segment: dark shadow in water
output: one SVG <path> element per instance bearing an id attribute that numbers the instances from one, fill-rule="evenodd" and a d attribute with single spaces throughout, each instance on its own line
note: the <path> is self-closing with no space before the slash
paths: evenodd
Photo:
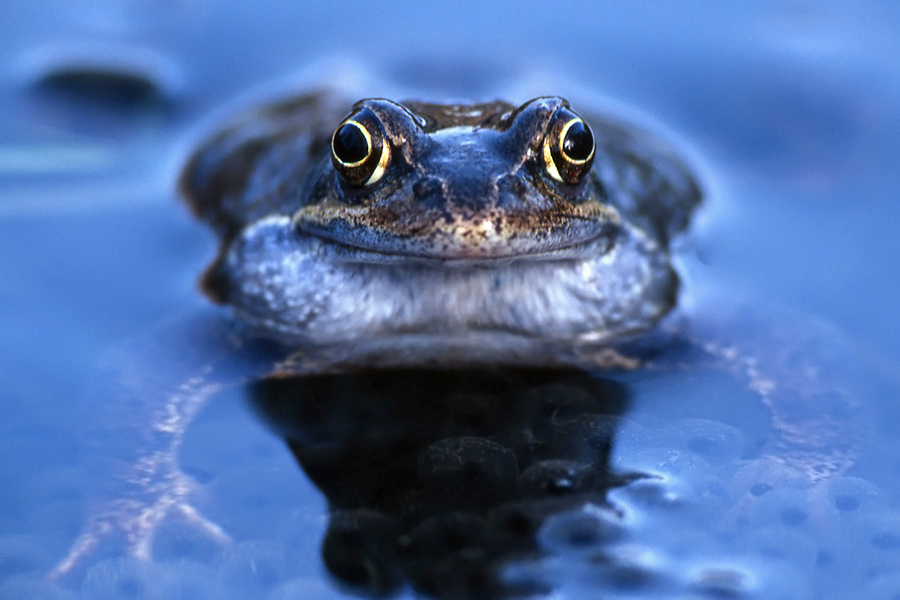
<path id="1" fill-rule="evenodd" d="M 441 598 L 470 597 L 491 598 L 544 591 L 541 583 L 504 582 L 500 569 L 511 561 L 538 558 L 541 554 L 535 535 L 542 523 L 550 516 L 588 504 L 609 508 L 607 491 L 641 476 L 636 474 L 615 474 L 608 464 L 619 417 L 629 405 L 624 385 L 572 370 L 503 370 L 457 371 L 403 370 L 365 374 L 264 379 L 253 386 L 255 406 L 286 441 L 305 472 L 329 499 L 330 524 L 322 546 L 323 560 L 335 578 L 367 594 L 390 594 L 408 582 L 418 591 Z M 601 544 L 617 535 L 615 527 L 573 530 L 567 536 L 591 536 L 590 544 Z"/>
<path id="2" fill-rule="evenodd" d="M 27 72 L 29 83 L 23 90 L 29 119 L 64 131 L 81 134 L 91 139 L 104 138 L 123 140 L 169 121 L 180 109 L 176 78 L 177 69 L 162 57 L 144 56 L 128 49 L 98 53 L 73 48 L 70 53 L 45 53 L 42 59 L 22 68 Z"/>
<path id="3" fill-rule="evenodd" d="M 34 91 L 73 104 L 86 104 L 121 110 L 145 107 L 149 105 L 162 105 L 166 94 L 148 74 L 100 68 L 81 67 L 70 67 L 46 73 L 34 87 Z"/>

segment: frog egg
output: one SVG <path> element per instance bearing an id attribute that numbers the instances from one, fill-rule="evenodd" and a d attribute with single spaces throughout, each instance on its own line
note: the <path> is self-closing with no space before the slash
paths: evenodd
<path id="1" fill-rule="evenodd" d="M 696 492 L 688 483 L 676 477 L 658 473 L 653 473 L 648 470 L 639 469 L 640 472 L 650 474 L 645 478 L 634 481 L 625 486 L 611 490 L 608 496 L 610 501 L 614 504 L 625 508 L 637 515 L 644 515 L 656 511 L 664 511 L 663 516 L 672 511 L 682 510 L 696 504 Z"/>
<path id="2" fill-rule="evenodd" d="M 815 539 L 811 536 L 795 530 L 783 527 L 764 527 L 759 529 L 755 528 L 740 538 L 740 546 L 742 550 L 753 556 L 759 556 L 765 559 L 778 560 L 798 566 L 804 569 L 812 569 L 819 556 L 819 548 Z"/>
<path id="3" fill-rule="evenodd" d="M 797 530 L 808 531 L 815 528 L 814 511 L 816 505 L 815 496 L 809 489 L 785 489 L 757 490 L 763 492 L 752 501 L 747 503 L 741 516 L 741 521 L 748 524 L 759 523 L 771 523 L 781 527 L 787 527 Z"/>
<path id="4" fill-rule="evenodd" d="M 607 464 L 611 445 L 620 423 L 619 419 L 612 416 L 600 414 L 585 414 L 569 420 L 553 424 L 550 433 L 550 443 L 553 449 L 553 455 L 571 460 Z"/>
<path id="5" fill-rule="evenodd" d="M 749 596 L 756 584 L 756 579 L 753 573 L 749 572 L 742 567 L 734 565 L 706 565 L 692 569 L 688 576 L 689 587 L 702 594 L 714 597 L 742 598 Z"/>
<path id="6" fill-rule="evenodd" d="M 900 561 L 900 511 L 891 510 L 871 514 L 860 518 L 853 529 L 851 535 L 835 541 L 841 543 L 833 548 L 834 556 L 839 560 L 843 554 L 845 559 L 865 565 L 866 571 L 873 575 L 895 572 Z"/>
<path id="7" fill-rule="evenodd" d="M 826 482 L 828 487 L 826 496 L 834 509 L 850 518 L 860 515 L 868 514 L 883 509 L 885 501 L 882 491 L 879 487 L 864 479 L 856 477 L 837 477 Z"/>
<path id="8" fill-rule="evenodd" d="M 747 441 L 744 433 L 736 427 L 718 421 L 703 419 L 681 419 L 664 428 L 658 433 L 656 440 L 658 444 L 689 452 L 703 459 L 707 464 L 714 465 L 732 462 L 742 457 L 747 450 Z"/>
<path id="9" fill-rule="evenodd" d="M 644 505 L 671 508 L 694 506 L 702 499 L 706 501 L 724 497 L 721 481 L 712 465 L 698 455 L 670 447 L 649 447 L 628 458 L 623 467 L 635 471 L 651 475 L 651 479 L 635 482 L 628 486 L 630 493 Z"/>
<path id="10" fill-rule="evenodd" d="M 523 500 L 506 503 L 488 514 L 488 524 L 497 535 L 509 541 L 511 545 L 526 547 L 534 543 L 534 536 L 550 515 L 558 514 L 558 504 L 554 502 L 544 502 L 529 500 Z"/>
<path id="11" fill-rule="evenodd" d="M 540 546 L 549 550 L 562 554 L 580 554 L 597 552 L 609 543 L 620 538 L 623 534 L 624 530 L 620 515 L 612 508 L 591 504 L 587 504 L 577 509 L 551 516 L 545 521 L 538 534 L 537 538 Z"/>
<path id="12" fill-rule="evenodd" d="M 486 547 L 492 535 L 485 520 L 473 514 L 452 512 L 450 513 L 441 513 L 431 516 L 418 525 L 409 535 L 407 554 L 411 557 L 429 557 L 437 561 L 454 554 L 464 554 L 471 549 L 477 551 Z"/>
<path id="13" fill-rule="evenodd" d="M 604 554 L 604 559 L 609 562 L 605 570 L 608 581 L 613 587 L 624 590 L 638 590 L 667 583 L 672 579 L 671 566 L 668 559 L 656 549 L 648 546 L 632 543 L 625 543 L 608 549 Z"/>
<path id="14" fill-rule="evenodd" d="M 498 569 L 498 576 L 500 583 L 511 590 L 522 591 L 521 597 L 548 598 L 551 591 L 558 587 L 558 582 L 553 582 L 546 574 L 548 560 L 544 559 L 522 560 L 512 561 Z M 533 596 L 527 595 L 530 591 Z"/>
<path id="15" fill-rule="evenodd" d="M 718 558 L 696 561 L 692 564 L 681 565 L 685 587 L 691 592 L 690 597 L 698 596 L 714 598 L 764 598 L 774 600 L 810 600 L 814 597 L 808 573 L 791 564 L 776 560 L 768 560 L 742 555 L 738 555 L 731 559 L 722 560 Z"/>

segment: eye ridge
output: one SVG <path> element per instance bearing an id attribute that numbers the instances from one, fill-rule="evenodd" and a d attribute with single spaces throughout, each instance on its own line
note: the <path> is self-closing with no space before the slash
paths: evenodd
<path id="1" fill-rule="evenodd" d="M 390 145 L 380 120 L 370 108 L 361 108 L 343 120 L 333 132 L 331 143 L 332 164 L 342 179 L 353 187 L 365 187 L 378 182 L 384 175 L 390 161 Z"/>

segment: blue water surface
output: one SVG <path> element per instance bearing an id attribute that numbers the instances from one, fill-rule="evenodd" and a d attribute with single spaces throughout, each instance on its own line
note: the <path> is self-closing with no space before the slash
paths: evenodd
<path id="1" fill-rule="evenodd" d="M 227 322 L 228 314 L 202 298 L 194 282 L 217 248 L 211 233 L 193 221 L 175 192 L 178 170 L 193 145 L 230 107 L 355 68 L 369 95 L 400 88 L 433 99 L 552 94 L 631 115 L 673 139 L 697 167 L 707 193 L 706 205 L 680 249 L 686 311 L 701 333 L 733 340 L 774 359 L 786 346 L 821 366 L 816 379 L 857 403 L 851 459 L 816 484 L 783 476 L 776 463 L 757 460 L 771 430 L 770 413 L 740 379 L 711 370 L 676 370 L 625 377 L 633 396 L 611 454 L 615 468 L 658 476 L 610 492 L 618 514 L 588 504 L 546 520 L 536 535 L 543 556 L 509 565 L 510 581 L 541 581 L 560 597 L 900 598 L 900 402 L 900 339 L 895 307 L 900 306 L 900 208 L 900 5 L 893 3 L 625 3 L 341 3 L 164 1 L 6 2 L 0 27 L 0 480 L 0 598 L 342 598 L 358 593 L 331 577 L 319 553 L 329 521 L 328 502 L 237 387 L 220 393 L 191 423 L 178 454 L 179 465 L 198 485 L 191 502 L 231 540 L 222 544 L 182 518 L 163 521 L 147 561 L 127 555 L 124 533 L 114 531 L 63 576 L 49 577 L 95 514 L 121 491 L 115 479 L 141 452 L 128 443 L 156 418 L 153 408 L 120 401 L 122 364 L 146 391 L 190 359 L 191 329 L 198 322 Z M 573 545 L 570 532 L 608 526 L 625 531 L 607 545 Z"/>

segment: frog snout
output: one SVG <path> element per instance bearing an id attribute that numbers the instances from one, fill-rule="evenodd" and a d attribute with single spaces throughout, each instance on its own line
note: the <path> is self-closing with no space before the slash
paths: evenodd
<path id="1" fill-rule="evenodd" d="M 518 206 L 525 208 L 531 198 L 528 185 L 522 176 L 509 174 L 491 175 L 479 174 L 479 176 L 444 178 L 430 176 L 420 180 L 413 185 L 412 190 L 415 201 L 421 208 L 431 210 L 446 210 L 455 212 L 460 209 L 470 211 L 494 208 L 513 209 Z"/>

